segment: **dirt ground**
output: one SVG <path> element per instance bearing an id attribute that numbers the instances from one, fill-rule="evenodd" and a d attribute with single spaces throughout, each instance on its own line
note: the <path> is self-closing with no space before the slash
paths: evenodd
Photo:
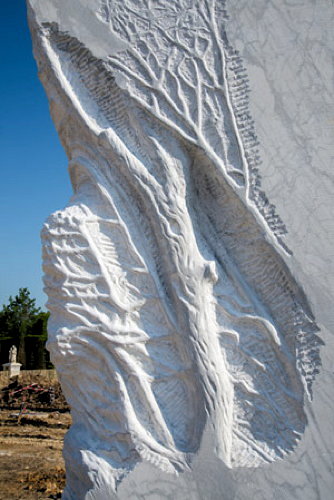
<path id="1" fill-rule="evenodd" d="M 61 453 L 64 435 L 69 427 L 71 420 L 69 412 L 47 411 L 32 411 L 22 417 L 19 424 L 18 417 L 19 411 L 14 409 L 0 409 L 0 500 L 40 500 L 61 498 L 61 493 L 65 484 L 65 475 L 63 458 Z"/>

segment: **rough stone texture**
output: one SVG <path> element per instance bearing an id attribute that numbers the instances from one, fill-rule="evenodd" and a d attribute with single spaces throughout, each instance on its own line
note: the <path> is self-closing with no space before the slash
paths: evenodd
<path id="1" fill-rule="evenodd" d="M 73 425 L 64 446 L 68 482 L 64 499 L 146 498 L 211 499 L 272 499 L 332 499 L 333 434 L 330 429 L 333 399 L 331 317 L 331 243 L 330 162 L 333 151 L 332 90 L 333 9 L 326 3 L 306 1 L 207 1 L 29 0 L 29 17 L 40 74 L 50 100 L 52 115 L 68 156 L 74 195 L 67 208 L 50 216 L 43 231 L 45 281 L 51 315 L 51 336 L 49 346 L 68 400 L 73 409 Z"/>

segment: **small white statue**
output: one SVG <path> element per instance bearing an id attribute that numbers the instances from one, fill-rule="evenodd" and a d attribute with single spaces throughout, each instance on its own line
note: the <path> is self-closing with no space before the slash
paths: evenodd
<path id="1" fill-rule="evenodd" d="M 14 345 L 10 348 L 9 353 L 9 362 L 12 363 L 16 363 L 17 361 L 17 349 L 15 345 Z"/>

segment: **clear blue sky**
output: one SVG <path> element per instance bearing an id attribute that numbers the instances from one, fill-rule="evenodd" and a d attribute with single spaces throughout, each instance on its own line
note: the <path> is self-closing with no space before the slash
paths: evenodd
<path id="1" fill-rule="evenodd" d="M 9 0 L 1 3 L 0 55 L 1 67 L 0 90 L 0 164 L 1 172 L 0 223 L 1 231 L 0 260 L 1 271 L 0 284 L 0 307 L 7 302 L 10 295 L 16 295 L 20 287 L 28 287 L 32 296 L 43 309 L 46 299 L 43 290 L 41 262 L 40 231 L 45 220 L 50 213 L 65 206 L 71 195 L 71 188 L 67 172 L 67 160 L 50 117 L 46 96 L 37 76 L 37 67 L 32 55 L 31 41 L 26 18 L 25 0 Z"/>

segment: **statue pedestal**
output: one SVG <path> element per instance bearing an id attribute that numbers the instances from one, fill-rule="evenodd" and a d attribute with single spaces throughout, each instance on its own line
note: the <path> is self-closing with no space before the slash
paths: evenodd
<path id="1" fill-rule="evenodd" d="M 9 377 L 11 378 L 19 375 L 20 373 L 21 363 L 6 363 L 2 365 L 3 367 L 3 371 L 9 371 Z"/>

